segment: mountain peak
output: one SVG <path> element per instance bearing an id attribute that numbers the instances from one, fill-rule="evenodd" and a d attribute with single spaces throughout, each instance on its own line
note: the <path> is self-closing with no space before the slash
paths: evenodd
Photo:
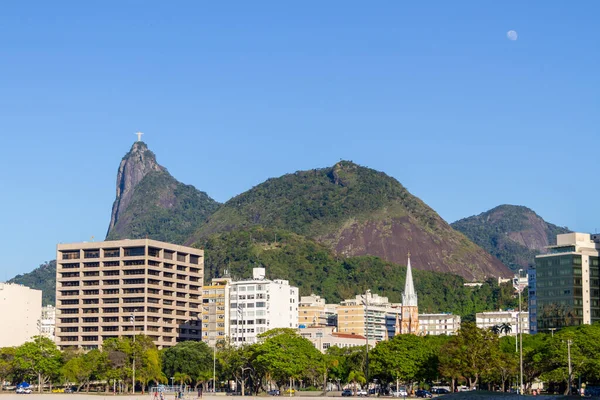
<path id="1" fill-rule="evenodd" d="M 137 238 L 149 237 L 153 239 L 180 243 L 184 241 L 186 236 L 202 225 L 208 216 L 218 208 L 218 203 L 206 194 L 189 185 L 184 185 L 171 176 L 166 168 L 157 163 L 155 155 L 143 141 L 136 141 L 121 161 L 118 170 L 116 186 L 116 196 L 112 209 L 111 218 L 106 239 Z"/>
<path id="2" fill-rule="evenodd" d="M 116 189 L 116 197 L 112 207 L 111 220 L 109 225 L 108 234 L 116 225 L 120 215 L 123 210 L 127 209 L 131 201 L 134 189 L 142 180 L 146 175 L 152 171 L 159 171 L 166 172 L 166 169 L 158 164 L 154 153 L 149 150 L 145 142 L 137 141 L 132 146 L 129 152 L 122 159 L 118 169 Z"/>

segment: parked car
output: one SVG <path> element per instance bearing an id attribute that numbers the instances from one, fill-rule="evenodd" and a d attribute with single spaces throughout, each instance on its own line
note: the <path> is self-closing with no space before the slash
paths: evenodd
<path id="1" fill-rule="evenodd" d="M 445 388 L 437 388 L 433 390 L 433 393 L 438 394 L 447 394 L 451 391 Z"/>
<path id="2" fill-rule="evenodd" d="M 296 390 L 292 388 L 291 389 L 289 388 L 285 390 L 284 393 L 285 394 L 289 395 L 291 392 L 291 394 L 295 394 L 296 392 Z"/>
<path id="3" fill-rule="evenodd" d="M 368 396 L 368 395 L 367 391 L 363 389 L 359 389 L 358 391 L 357 389 L 356 395 L 362 397 Z"/>
<path id="4" fill-rule="evenodd" d="M 396 390 L 392 392 L 392 396 L 395 397 L 404 397 L 408 396 L 408 394 L 405 388 L 401 388 L 398 390 Z"/>
<path id="5" fill-rule="evenodd" d="M 32 390 L 28 387 L 19 387 L 16 389 L 16 393 L 19 394 L 31 394 L 32 392 Z"/>
<path id="6" fill-rule="evenodd" d="M 268 395 L 274 396 L 278 396 L 280 395 L 280 391 L 277 389 L 273 389 L 271 390 L 267 391 Z"/>
<path id="7" fill-rule="evenodd" d="M 344 397 L 348 397 L 353 396 L 353 391 L 350 389 L 344 389 L 341 394 L 343 398 Z"/>
<path id="8" fill-rule="evenodd" d="M 426 390 L 425 390 L 420 389 L 415 392 L 416 397 L 423 398 L 431 398 L 433 397 L 432 393 Z"/>
<path id="9" fill-rule="evenodd" d="M 64 389 L 64 393 L 75 393 L 77 389 L 74 387 L 68 387 Z"/>

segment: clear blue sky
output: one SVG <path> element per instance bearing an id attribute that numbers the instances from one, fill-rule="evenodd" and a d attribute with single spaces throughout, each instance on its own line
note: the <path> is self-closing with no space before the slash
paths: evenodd
<path id="1" fill-rule="evenodd" d="M 133 142 L 136 129 L 145 132 L 144 140 L 175 177 L 206 192 L 222 202 L 268 178 L 299 170 L 329 166 L 344 158 L 391 174 L 450 222 L 505 203 L 527 205 L 551 222 L 584 232 L 600 228 L 598 170 L 600 142 L 600 3 L 596 1 L 561 2 L 555 1 L 413 1 L 352 2 L 348 1 L 285 2 L 49 1 L 3 3 L 0 17 L 0 170 L 3 255 L 0 259 L 1 281 L 55 257 L 55 243 L 104 238 L 109 221 L 118 164 Z M 507 40 L 506 32 L 516 29 L 519 40 Z"/>

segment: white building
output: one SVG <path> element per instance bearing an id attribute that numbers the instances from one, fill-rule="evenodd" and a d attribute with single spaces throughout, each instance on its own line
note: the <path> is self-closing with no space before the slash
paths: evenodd
<path id="1" fill-rule="evenodd" d="M 0 329 L 0 347 L 7 347 L 18 346 L 24 343 L 39 334 L 38 327 L 38 320 L 40 319 L 42 311 L 42 291 L 16 284 L 4 283 L 0 283 L 0 308 L 4 329 Z"/>
<path id="2" fill-rule="evenodd" d="M 483 329 L 490 329 L 496 326 L 501 327 L 504 323 L 510 326 L 510 332 L 500 332 L 501 335 L 507 335 L 514 336 L 521 332 L 525 334 L 529 334 L 529 313 L 526 311 L 522 311 L 519 318 L 520 322 L 517 319 L 519 312 L 510 310 L 506 311 L 497 311 L 476 313 L 476 327 Z"/>
<path id="3" fill-rule="evenodd" d="M 38 330 L 41 335 L 46 337 L 54 341 L 55 339 L 56 312 L 55 307 L 51 305 L 46 306 L 42 307 L 41 318 L 38 322 Z"/>
<path id="4" fill-rule="evenodd" d="M 460 316 L 447 313 L 442 313 L 438 314 L 418 314 L 420 334 L 427 335 L 455 335 L 460 328 L 461 320 Z"/>
<path id="5" fill-rule="evenodd" d="M 265 268 L 253 268 L 253 279 L 230 283 L 230 342 L 236 345 L 256 343 L 258 335 L 274 328 L 291 328 L 296 329 L 298 325 L 298 314 L 299 292 L 297 287 L 290 286 L 288 280 L 270 280 L 265 278 Z"/>

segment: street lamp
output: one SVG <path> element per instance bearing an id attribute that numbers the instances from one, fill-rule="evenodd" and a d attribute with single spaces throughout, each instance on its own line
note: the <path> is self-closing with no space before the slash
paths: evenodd
<path id="1" fill-rule="evenodd" d="M 135 308 L 131 314 L 130 319 L 132 324 L 133 340 L 133 349 L 132 354 L 133 358 L 132 367 L 132 394 L 135 394 L 135 312 L 138 310 L 136 309 Z"/>
<path id="2" fill-rule="evenodd" d="M 519 311 L 517 317 L 517 326 L 519 346 L 520 368 L 520 379 L 519 394 L 522 395 L 523 393 L 523 364 L 522 341 L 521 314 L 522 310 L 521 309 L 521 293 L 524 288 L 521 284 L 520 279 L 521 281 L 521 274 L 523 270 L 519 268 L 518 272 L 518 276 L 515 281 L 514 286 L 518 293 Z"/>
<path id="3" fill-rule="evenodd" d="M 367 289 L 363 299 L 363 303 L 365 306 L 365 329 L 366 335 L 365 333 L 366 345 L 366 379 L 367 391 L 369 386 L 369 315 L 368 317 L 369 309 L 369 305 L 368 298 L 370 294 L 370 289 Z"/>
<path id="4" fill-rule="evenodd" d="M 173 389 L 174 385 L 174 377 L 172 377 L 170 378 L 171 382 L 171 390 L 175 390 Z"/>
<path id="5" fill-rule="evenodd" d="M 252 368 L 248 367 L 240 367 L 241 369 L 241 396 L 242 396 L 246 395 L 244 393 L 244 372 L 245 370 L 249 370 Z"/>

